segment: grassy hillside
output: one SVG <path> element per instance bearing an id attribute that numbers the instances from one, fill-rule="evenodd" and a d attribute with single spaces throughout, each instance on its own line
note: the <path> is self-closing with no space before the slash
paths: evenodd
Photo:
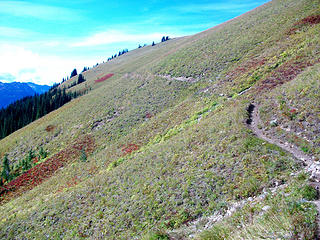
<path id="1" fill-rule="evenodd" d="M 315 161 L 319 160 L 319 100 L 320 0 L 274 0 L 240 17 L 196 35 L 176 39 L 135 50 L 83 73 L 87 81 L 73 87 L 69 91 L 91 89 L 88 94 L 76 99 L 0 141 L 0 156 L 7 154 L 12 165 L 25 157 L 30 149 L 37 151 L 42 147 L 50 154 L 37 167 L 41 172 L 46 165 L 49 169 L 37 180 L 31 175 L 37 171 L 32 170 L 28 179 L 22 179 L 24 186 L 1 194 L 0 211 L 0 237 L 10 239 L 143 239 L 185 239 L 189 238 L 204 239 L 314 239 L 317 225 L 315 206 L 309 202 L 315 198 L 315 189 L 308 187 L 308 175 L 304 170 L 302 162 L 280 148 L 256 137 L 246 124 L 248 116 L 247 108 L 251 102 L 259 103 L 263 129 L 271 135 L 300 146 L 302 150 L 313 156 Z M 207 226 L 199 221 L 195 229 L 190 230 L 195 221 L 215 215 L 227 216 L 218 222 L 213 221 Z M 115 74 L 103 82 L 94 82 L 108 74 Z M 62 85 L 69 86 L 76 80 L 76 76 Z M 242 201 L 242 209 L 235 208 L 228 214 L 232 206 L 239 206 Z"/>

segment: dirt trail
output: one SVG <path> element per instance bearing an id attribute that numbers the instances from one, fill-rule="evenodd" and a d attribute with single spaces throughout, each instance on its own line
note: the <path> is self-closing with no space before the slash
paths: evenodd
<path id="1" fill-rule="evenodd" d="M 296 146 L 293 145 L 286 142 L 284 142 L 276 138 L 273 138 L 265 134 L 262 129 L 258 128 L 261 122 L 258 112 L 258 107 L 252 103 L 249 107 L 248 112 L 249 110 L 250 117 L 247 121 L 254 133 L 260 138 L 270 143 L 278 146 L 288 152 L 289 152 L 296 158 L 303 161 L 306 165 L 311 165 L 313 162 L 313 158 L 307 155 L 301 150 Z"/>
<path id="2" fill-rule="evenodd" d="M 205 230 L 212 228 L 216 222 L 222 221 L 225 218 L 230 216 L 239 209 L 249 202 L 253 206 L 262 201 L 270 192 L 275 195 L 278 190 L 288 185 L 284 184 L 278 186 L 274 188 L 267 189 L 260 195 L 253 198 L 249 198 L 238 202 L 234 202 L 230 205 L 225 213 L 217 212 L 210 216 L 206 216 L 195 220 L 180 228 L 169 232 L 170 239 L 175 240 L 189 239 L 193 239 L 196 235 Z M 315 162 L 311 156 L 309 156 L 299 149 L 297 146 L 291 145 L 278 139 L 267 136 L 263 130 L 259 128 L 261 121 L 258 112 L 258 106 L 254 104 L 250 104 L 248 109 L 249 115 L 249 119 L 247 119 L 247 124 L 252 130 L 256 136 L 270 143 L 278 146 L 286 151 L 290 153 L 296 158 L 303 162 L 305 166 L 306 171 L 310 173 L 313 180 L 309 183 L 319 191 L 320 187 L 320 163 Z M 316 205 L 318 212 L 318 216 L 317 223 L 318 227 L 316 235 L 318 240 L 320 237 L 320 200 L 312 201 Z"/>
<path id="3" fill-rule="evenodd" d="M 279 189 L 282 189 L 288 185 L 283 184 L 277 186 L 273 188 L 264 189 L 260 195 L 254 197 L 250 197 L 246 199 L 239 201 L 233 202 L 229 205 L 227 210 L 224 212 L 217 211 L 212 215 L 208 216 L 204 216 L 194 220 L 194 221 L 188 223 L 187 225 L 171 231 L 169 235 L 170 240 L 179 240 L 194 239 L 200 233 L 204 231 L 212 228 L 215 224 L 215 223 L 220 222 L 224 219 L 231 216 L 238 210 L 243 208 L 246 204 L 250 203 L 251 206 L 254 206 L 264 200 L 268 196 L 276 194 Z M 319 205 L 320 208 L 320 202 Z"/>
<path id="4" fill-rule="evenodd" d="M 310 185 L 316 188 L 319 193 L 320 186 L 320 164 L 314 161 L 312 157 L 306 154 L 302 151 L 296 146 L 282 141 L 275 137 L 265 135 L 267 134 L 259 127 L 261 121 L 259 115 L 259 106 L 255 104 L 250 104 L 248 108 L 249 118 L 247 121 L 247 123 L 256 136 L 270 143 L 278 146 L 284 150 L 292 154 L 296 158 L 302 161 L 306 167 L 306 171 L 310 173 L 311 175 L 310 181 Z M 318 213 L 317 224 L 318 226 L 316 235 L 318 240 L 320 237 L 320 199 L 312 202 L 316 205 Z"/>

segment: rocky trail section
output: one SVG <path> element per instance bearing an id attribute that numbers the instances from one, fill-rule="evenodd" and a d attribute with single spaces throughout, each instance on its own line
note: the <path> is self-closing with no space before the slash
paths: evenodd
<path id="1" fill-rule="evenodd" d="M 249 105 L 248 109 L 249 118 L 247 119 L 247 123 L 250 128 L 257 137 L 277 146 L 290 153 L 296 158 L 300 160 L 304 163 L 306 171 L 311 174 L 310 181 L 310 185 L 316 188 L 319 193 L 320 187 L 320 162 L 315 162 L 313 157 L 306 154 L 296 146 L 283 141 L 271 136 L 266 135 L 261 127 L 261 120 L 259 116 L 259 106 L 253 103 Z M 318 213 L 317 224 L 318 226 L 316 235 L 318 240 L 320 237 L 320 199 L 312 202 L 316 205 Z"/>
<path id="2" fill-rule="evenodd" d="M 194 83 L 200 80 L 195 78 L 189 77 L 175 77 L 168 75 L 156 75 L 159 77 L 164 78 L 170 81 L 174 81 L 174 80 L 183 82 Z"/>
<path id="3" fill-rule="evenodd" d="M 187 225 L 169 232 L 170 239 L 174 240 L 193 239 L 198 234 L 213 227 L 215 223 L 219 222 L 226 218 L 231 216 L 238 210 L 242 208 L 247 204 L 253 206 L 264 200 L 269 195 L 275 195 L 281 189 L 285 188 L 288 184 L 280 184 L 275 187 L 263 190 L 263 192 L 258 196 L 231 203 L 226 211 L 222 212 L 219 211 L 210 216 L 204 216 L 188 223 Z M 284 150 L 292 154 L 296 158 L 303 162 L 305 166 L 305 171 L 311 173 L 310 184 L 319 191 L 320 189 L 320 163 L 314 161 L 314 158 L 306 154 L 296 146 L 289 144 L 278 139 L 267 136 L 260 127 L 261 122 L 258 111 L 258 106 L 254 104 L 250 104 L 247 110 L 249 115 L 246 123 L 256 136 L 270 143 L 278 146 Z M 312 202 L 316 205 L 318 213 L 317 223 L 318 227 L 316 235 L 318 240 L 320 237 L 320 199 Z"/>
<path id="4" fill-rule="evenodd" d="M 222 220 L 231 216 L 237 211 L 245 206 L 245 205 L 250 203 L 251 206 L 254 206 L 264 200 L 268 196 L 272 196 L 277 194 L 278 190 L 283 189 L 287 186 L 287 184 L 283 184 L 272 188 L 264 189 L 260 195 L 254 197 L 250 197 L 246 199 L 239 201 L 234 202 L 229 205 L 227 210 L 215 212 L 213 215 L 201 217 L 189 223 L 185 226 L 178 229 L 173 230 L 169 232 L 170 240 L 176 240 L 193 239 L 200 233 L 213 227 L 215 223 L 222 221 Z M 262 210 L 264 212 L 266 211 L 271 207 L 265 206 Z M 320 203 L 319 206 L 320 208 Z"/>

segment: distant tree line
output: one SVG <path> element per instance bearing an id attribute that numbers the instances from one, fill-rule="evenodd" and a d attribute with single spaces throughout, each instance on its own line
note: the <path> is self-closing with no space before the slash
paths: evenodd
<path id="1" fill-rule="evenodd" d="M 71 73 L 70 78 L 69 77 L 63 78 L 61 83 L 64 83 L 65 81 L 69 81 L 68 80 L 77 75 L 77 69 L 74 69 Z M 81 73 L 88 71 L 90 68 L 88 67 L 84 67 Z M 98 65 L 97 63 L 96 67 Z"/>
<path id="2" fill-rule="evenodd" d="M 125 49 L 121 51 L 120 50 L 118 54 L 113 55 L 107 59 L 109 60 L 107 61 L 110 61 L 117 57 L 122 55 L 128 52 L 128 49 Z M 163 36 L 161 40 L 161 42 L 164 42 L 170 40 L 170 37 L 168 36 Z M 147 46 L 147 44 L 142 44 L 144 45 L 139 44 L 138 48 L 141 48 Z M 152 46 L 155 46 L 156 45 L 154 41 L 152 42 Z"/>
<path id="3" fill-rule="evenodd" d="M 89 69 L 89 67 L 84 67 L 84 70 L 83 68 L 82 73 L 88 71 Z"/>
<path id="4" fill-rule="evenodd" d="M 116 53 L 116 54 L 111 56 L 111 57 L 108 58 L 108 62 L 109 61 L 115 58 L 124 54 L 128 52 L 128 49 L 124 49 L 124 50 L 118 52 L 120 53 Z"/>
<path id="5" fill-rule="evenodd" d="M 167 37 L 163 36 L 161 42 L 164 42 L 170 40 L 169 36 L 165 36 Z"/>
<path id="6" fill-rule="evenodd" d="M 58 88 L 59 84 L 56 84 L 48 91 L 42 94 L 26 97 L 11 104 L 6 108 L 0 110 L 0 139 L 4 138 L 15 131 L 19 129 L 64 105 L 66 103 L 79 96 L 78 92 L 67 93 L 65 89 Z"/>

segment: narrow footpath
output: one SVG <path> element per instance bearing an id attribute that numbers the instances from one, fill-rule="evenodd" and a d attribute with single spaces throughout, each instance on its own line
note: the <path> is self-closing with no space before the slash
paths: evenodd
<path id="1" fill-rule="evenodd" d="M 259 106 L 253 103 L 248 106 L 249 119 L 247 120 L 247 124 L 257 137 L 277 146 L 290 153 L 296 158 L 302 161 L 306 167 L 305 170 L 311 174 L 310 181 L 310 185 L 317 189 L 319 196 L 320 184 L 320 163 L 315 162 L 312 157 L 306 154 L 302 151 L 296 146 L 280 140 L 271 136 L 267 136 L 263 130 L 259 126 L 261 122 L 259 115 Z M 320 237 L 320 199 L 313 201 L 317 208 L 318 213 L 317 224 L 318 226 L 316 235 L 318 240 Z"/>
<path id="2" fill-rule="evenodd" d="M 246 122 L 249 127 L 257 137 L 277 146 L 290 153 L 297 159 L 303 163 L 305 167 L 305 170 L 311 174 L 310 181 L 310 185 L 316 188 L 320 196 L 320 162 L 314 161 L 313 157 L 306 154 L 296 146 L 271 136 L 269 136 L 259 127 L 261 123 L 259 115 L 259 107 L 257 104 L 251 103 L 248 108 L 249 117 Z M 229 217 L 235 212 L 249 202 L 253 205 L 264 199 L 267 195 L 266 192 L 276 193 L 279 189 L 284 188 L 287 184 L 283 184 L 266 190 L 258 196 L 242 200 L 243 201 L 233 202 L 225 213 L 217 212 L 210 216 L 205 216 L 194 220 L 187 225 L 169 232 L 169 236 L 171 240 L 176 240 L 193 239 L 196 235 L 205 230 L 212 228 L 216 222 L 222 221 L 224 218 Z M 318 213 L 316 239 L 320 239 L 320 199 L 311 202 L 316 205 Z"/>

